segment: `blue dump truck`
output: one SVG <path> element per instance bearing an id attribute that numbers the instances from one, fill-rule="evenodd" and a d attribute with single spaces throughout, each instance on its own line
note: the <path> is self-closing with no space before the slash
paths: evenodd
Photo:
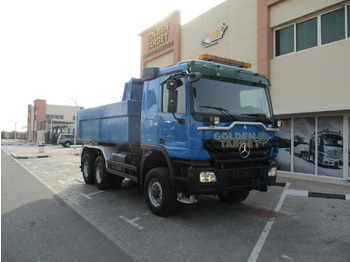
<path id="1" fill-rule="evenodd" d="M 196 195 L 203 194 L 216 195 L 223 201 L 229 203 L 237 203 L 245 200 L 251 190 L 267 191 L 267 187 L 276 182 L 277 166 L 273 158 L 277 155 L 276 142 L 274 131 L 278 131 L 277 123 L 274 119 L 269 91 L 270 82 L 266 76 L 254 73 L 249 69 L 250 64 L 225 58 L 209 55 L 201 55 L 195 60 L 181 61 L 178 65 L 162 69 L 154 67 L 144 69 L 142 79 L 133 78 L 125 84 L 123 98 L 121 102 L 79 111 L 77 115 L 77 134 L 84 142 L 81 157 L 81 169 L 85 183 L 94 184 L 101 190 L 120 187 L 125 177 L 143 186 L 147 205 L 154 214 L 164 216 L 174 212 L 179 202 L 189 204 L 197 202 Z"/>

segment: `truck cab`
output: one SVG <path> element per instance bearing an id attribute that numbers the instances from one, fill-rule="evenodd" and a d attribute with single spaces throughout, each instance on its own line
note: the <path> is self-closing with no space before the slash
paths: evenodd
<path id="1" fill-rule="evenodd" d="M 218 194 L 224 199 L 231 201 L 230 191 L 242 191 L 245 196 L 247 191 L 254 189 L 265 191 L 267 186 L 276 180 L 276 165 L 272 158 L 276 155 L 274 131 L 277 130 L 273 116 L 268 86 L 270 81 L 264 76 L 253 73 L 247 69 L 249 65 L 230 60 L 220 61 L 220 58 L 204 55 L 199 60 L 182 62 L 177 66 L 161 70 L 155 68 L 145 69 L 142 111 L 141 116 L 141 149 L 162 152 L 164 159 L 170 159 L 171 165 L 177 166 L 177 172 L 171 172 L 170 177 L 183 186 L 189 195 L 204 193 Z"/>

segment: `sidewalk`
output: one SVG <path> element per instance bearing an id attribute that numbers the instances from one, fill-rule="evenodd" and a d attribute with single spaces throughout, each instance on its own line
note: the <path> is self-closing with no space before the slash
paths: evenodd
<path id="1" fill-rule="evenodd" d="M 277 179 L 276 185 L 283 186 L 290 182 L 289 188 L 287 190 L 287 194 L 292 195 L 308 197 L 315 197 L 330 198 L 339 199 L 350 200 L 350 181 L 346 181 L 324 177 L 310 176 L 294 174 L 279 173 Z"/>

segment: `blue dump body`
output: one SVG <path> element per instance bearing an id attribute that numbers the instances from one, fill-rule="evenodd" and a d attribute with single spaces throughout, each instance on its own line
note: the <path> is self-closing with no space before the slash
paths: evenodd
<path id="1" fill-rule="evenodd" d="M 83 141 L 91 141 L 95 143 L 120 144 L 132 146 L 140 144 L 140 125 L 142 97 L 143 84 L 143 80 L 135 78 L 133 78 L 125 84 L 123 99 L 121 102 L 106 105 L 82 110 L 77 112 L 77 134 Z"/>

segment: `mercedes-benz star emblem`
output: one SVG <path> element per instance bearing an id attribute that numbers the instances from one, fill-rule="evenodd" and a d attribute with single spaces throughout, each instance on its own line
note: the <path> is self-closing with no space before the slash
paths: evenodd
<path id="1" fill-rule="evenodd" d="M 242 158 L 247 158 L 250 154 L 250 149 L 251 148 L 247 147 L 247 143 L 246 142 L 242 142 L 239 148 L 239 153 Z"/>

